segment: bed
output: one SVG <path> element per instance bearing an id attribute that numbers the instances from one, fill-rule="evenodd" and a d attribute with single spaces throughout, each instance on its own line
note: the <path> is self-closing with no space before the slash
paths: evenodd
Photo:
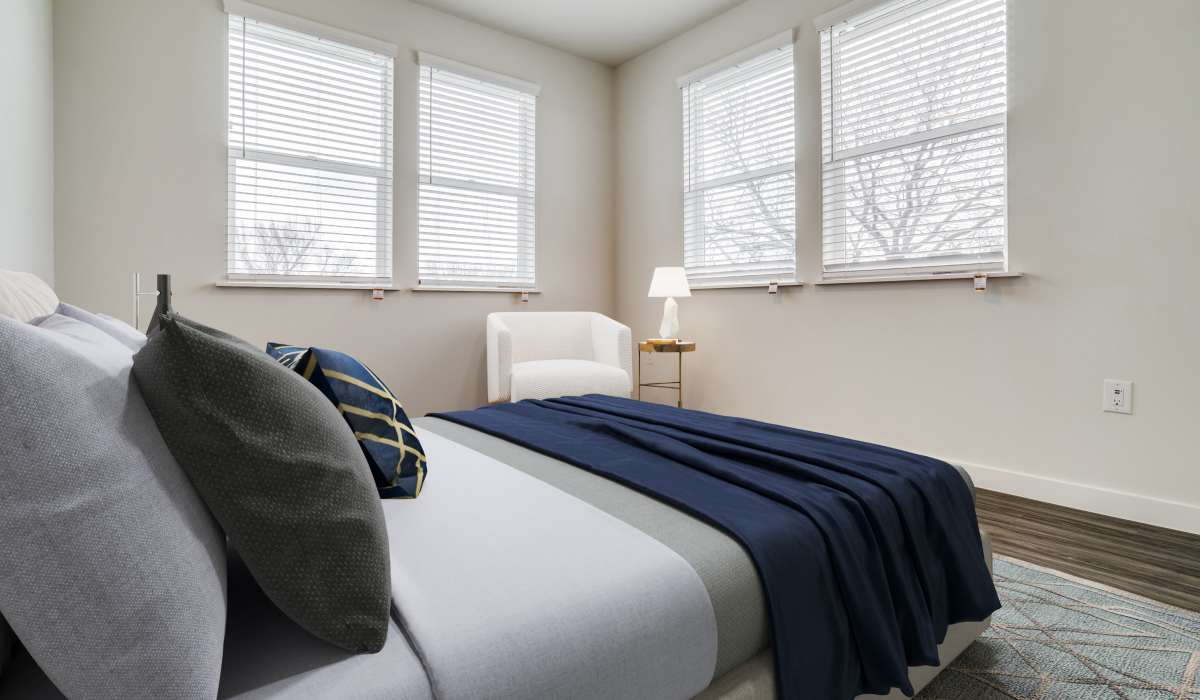
<path id="1" fill-rule="evenodd" d="M 382 501 L 390 556 L 391 614 L 383 651 L 373 654 L 348 654 L 308 634 L 271 604 L 233 550 L 228 553 L 228 609 L 218 697 L 246 700 L 308 698 L 572 698 L 835 699 L 916 693 L 981 634 L 999 603 L 990 579 L 991 549 L 975 518 L 972 486 L 966 473 L 940 461 L 888 448 L 784 427 L 613 397 L 586 396 L 521 402 L 428 416 L 414 424 L 432 469 L 419 499 Z M 19 650 L 0 676 L 0 700 L 63 698 L 25 650 Z"/>
<path id="2" fill-rule="evenodd" d="M 273 609 L 234 557 L 230 564 L 230 610 L 220 698 L 644 698 L 765 699 L 778 697 L 768 606 L 754 562 L 743 547 L 719 529 L 633 489 L 550 456 L 450 420 L 430 416 L 417 420 L 417 429 L 436 470 L 420 500 L 384 504 L 392 541 L 393 623 L 385 649 L 376 655 L 348 655 L 313 639 Z M 19 654 L 0 682 L 0 698 L 61 698 L 27 655 Z M 939 649 L 940 666 L 911 669 L 912 689 L 918 690 L 984 631 L 985 621 L 952 623 Z M 984 535 L 982 556 L 990 566 L 990 552 Z"/>

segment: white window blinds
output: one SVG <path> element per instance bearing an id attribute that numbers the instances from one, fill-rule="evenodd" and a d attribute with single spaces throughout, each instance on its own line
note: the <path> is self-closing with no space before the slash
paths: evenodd
<path id="1" fill-rule="evenodd" d="M 530 289 L 535 286 L 535 126 L 537 86 L 430 55 L 420 54 L 420 104 L 418 270 L 421 287 L 465 287 Z"/>
<path id="2" fill-rule="evenodd" d="M 1006 0 L 898 0 L 822 28 L 823 194 L 823 265 L 826 276 L 919 273 L 969 269 L 974 270 L 1005 269 L 1006 258 Z"/>
<path id="3" fill-rule="evenodd" d="M 683 112 L 684 188 L 684 263 L 691 286 L 732 286 L 795 281 L 795 181 L 793 33 L 789 32 L 681 79 Z"/>
<path id="4" fill-rule="evenodd" d="M 392 125 L 393 57 L 240 15 L 230 14 L 228 29 L 228 192 L 227 275 L 230 280 L 375 284 L 390 285 L 392 275 Z"/>

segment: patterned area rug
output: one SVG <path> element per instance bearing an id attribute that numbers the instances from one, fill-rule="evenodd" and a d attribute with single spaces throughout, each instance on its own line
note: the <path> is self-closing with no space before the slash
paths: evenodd
<path id="1" fill-rule="evenodd" d="M 1023 562 L 995 557 L 995 580 L 1004 607 L 993 616 L 990 629 L 917 697 L 924 700 L 1200 700 L 1200 615 Z"/>

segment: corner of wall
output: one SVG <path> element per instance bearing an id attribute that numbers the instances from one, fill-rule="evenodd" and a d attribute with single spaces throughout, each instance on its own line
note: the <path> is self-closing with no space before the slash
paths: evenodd
<path id="1" fill-rule="evenodd" d="M 618 74 L 619 66 L 608 67 L 610 80 L 609 119 L 610 160 L 609 165 L 610 175 L 609 208 L 610 213 L 609 254 L 610 263 L 608 272 L 609 296 L 609 315 L 620 322 L 620 299 L 619 290 L 620 280 L 619 237 L 621 222 L 619 181 L 620 183 L 620 169 L 619 162 L 621 151 L 619 142 L 618 95 Z"/>

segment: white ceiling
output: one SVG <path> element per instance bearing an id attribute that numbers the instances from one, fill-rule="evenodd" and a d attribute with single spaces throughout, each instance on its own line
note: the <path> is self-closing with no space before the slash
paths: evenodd
<path id="1" fill-rule="evenodd" d="M 419 3 L 457 16 L 609 65 L 618 65 L 734 6 L 743 0 L 414 0 Z"/>

